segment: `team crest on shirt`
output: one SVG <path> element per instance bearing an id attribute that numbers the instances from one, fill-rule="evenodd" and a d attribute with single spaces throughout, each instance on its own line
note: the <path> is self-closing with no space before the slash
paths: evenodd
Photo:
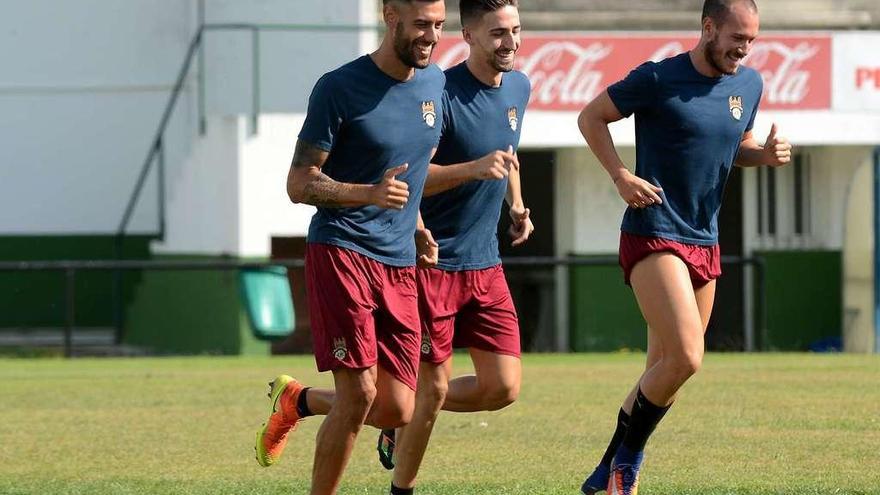
<path id="1" fill-rule="evenodd" d="M 431 342 L 430 335 L 427 331 L 424 331 L 422 335 L 422 340 L 420 348 L 422 354 L 426 355 L 430 354 L 432 350 L 432 346 Z"/>
<path id="2" fill-rule="evenodd" d="M 433 100 L 429 101 L 423 101 L 421 105 L 422 107 L 422 116 L 423 120 L 430 128 L 434 128 L 436 120 L 435 105 Z"/>
<path id="3" fill-rule="evenodd" d="M 511 130 L 515 132 L 517 130 L 518 126 L 517 107 L 510 107 L 507 112 L 508 119 Z"/>
<path id="4" fill-rule="evenodd" d="M 743 112 L 742 96 L 729 96 L 729 109 L 733 118 L 739 121 L 741 119 Z"/>
<path id="5" fill-rule="evenodd" d="M 346 343 L 344 338 L 333 338 L 333 355 L 336 359 L 341 361 L 345 359 L 347 355 L 347 348 Z"/>

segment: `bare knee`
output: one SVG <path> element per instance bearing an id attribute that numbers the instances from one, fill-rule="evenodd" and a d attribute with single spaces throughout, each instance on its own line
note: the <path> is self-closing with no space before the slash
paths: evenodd
<path id="1" fill-rule="evenodd" d="M 702 348 L 701 349 L 687 350 L 681 353 L 677 353 L 673 356 L 664 357 L 664 361 L 669 361 L 669 366 L 672 372 L 682 383 L 698 372 L 702 366 L 703 352 Z"/>
<path id="2" fill-rule="evenodd" d="M 420 384 L 417 393 L 417 400 L 424 408 L 439 411 L 448 394 L 449 386 L 447 380 L 439 378 L 427 383 Z"/>
<path id="3" fill-rule="evenodd" d="M 498 410 L 506 407 L 515 402 L 518 397 L 519 391 L 519 383 L 499 383 L 495 384 L 488 389 L 485 395 L 486 399 L 486 409 L 490 411 Z"/>
<path id="4" fill-rule="evenodd" d="M 388 403 L 376 403 L 374 409 L 371 413 L 371 424 L 382 429 L 391 429 L 401 427 L 406 425 L 412 420 L 413 408 L 411 403 L 406 404 L 390 402 Z"/>
<path id="5" fill-rule="evenodd" d="M 337 395 L 334 405 L 335 412 L 343 417 L 345 421 L 354 424 L 361 424 L 373 405 L 376 397 L 377 391 L 375 385 L 368 381 L 359 382 L 349 390 L 341 390 L 337 389 Z"/>

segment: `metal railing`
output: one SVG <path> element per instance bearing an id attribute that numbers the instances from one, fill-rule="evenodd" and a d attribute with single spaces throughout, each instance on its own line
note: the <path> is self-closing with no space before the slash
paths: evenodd
<path id="1" fill-rule="evenodd" d="M 340 25 L 249 23 L 227 23 L 205 24 L 204 19 L 204 7 L 200 6 L 200 24 L 188 47 L 184 60 L 143 163 L 132 193 L 127 203 L 117 231 L 117 236 L 124 236 L 130 220 L 153 164 L 158 162 L 159 176 L 159 238 L 164 237 L 165 220 L 164 215 L 164 136 L 185 84 L 188 75 L 192 68 L 194 59 L 198 56 L 197 90 L 199 131 L 202 136 L 207 132 L 206 103 L 205 59 L 204 38 L 206 33 L 214 31 L 251 31 L 252 56 L 251 132 L 256 133 L 258 129 L 262 98 L 261 85 L 260 34 L 265 31 L 292 31 L 357 32 L 368 30 L 378 31 L 385 28 L 380 25 Z"/>
<path id="2" fill-rule="evenodd" d="M 156 163 L 158 178 L 158 231 L 154 236 L 164 240 L 166 225 L 165 173 L 166 165 L 165 134 L 196 57 L 198 64 L 197 87 L 199 134 L 203 135 L 207 132 L 205 62 L 204 35 L 209 32 L 230 31 L 251 31 L 252 63 L 251 133 L 257 133 L 261 106 L 261 87 L 260 34 L 265 31 L 301 31 L 346 32 L 377 31 L 385 28 L 381 25 L 347 25 L 219 23 L 211 24 L 205 23 L 205 13 L 204 0 L 199 0 L 198 14 L 199 24 L 195 34 L 189 43 L 184 59 L 154 135 L 132 191 L 127 202 L 114 238 L 114 258 L 121 261 L 124 257 L 124 245 L 129 224 L 152 168 Z M 114 308 L 114 325 L 117 343 L 121 340 L 123 332 L 122 272 L 117 270 L 114 274 L 113 304 Z"/>
<path id="3" fill-rule="evenodd" d="M 305 264 L 303 259 L 280 259 L 266 262 L 233 260 L 166 260 L 162 261 L 140 260 L 103 260 L 37 261 L 0 262 L 0 272 L 21 271 L 54 271 L 64 273 L 65 279 L 64 292 L 64 309 L 65 321 L 63 331 L 64 356 L 69 357 L 73 356 L 73 337 L 76 313 L 76 276 L 79 271 L 113 271 L 117 273 L 130 270 L 148 270 L 165 271 L 182 270 L 189 271 L 222 270 L 227 271 L 264 268 L 272 266 L 283 266 L 289 268 L 303 268 Z M 754 315 L 745 315 L 747 319 L 753 317 L 758 326 L 757 332 L 763 342 L 767 342 L 764 261 L 759 257 L 750 258 L 731 256 L 722 256 L 722 264 L 749 266 L 754 269 L 756 293 L 755 294 L 756 306 Z M 509 257 L 502 260 L 505 267 L 523 266 L 527 267 L 598 266 L 608 267 L 618 265 L 618 258 L 614 256 L 593 256 L 589 257 Z M 754 342 L 754 336 L 744 335 L 746 342 Z M 750 326 L 746 323 L 744 333 L 748 333 Z"/>

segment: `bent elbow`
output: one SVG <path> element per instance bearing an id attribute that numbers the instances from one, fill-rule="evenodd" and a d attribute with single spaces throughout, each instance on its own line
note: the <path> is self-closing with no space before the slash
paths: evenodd
<path id="1" fill-rule="evenodd" d="M 287 184 L 287 193 L 291 203 L 296 204 L 303 202 L 302 192 L 302 188 L 299 187 L 290 180 Z"/>

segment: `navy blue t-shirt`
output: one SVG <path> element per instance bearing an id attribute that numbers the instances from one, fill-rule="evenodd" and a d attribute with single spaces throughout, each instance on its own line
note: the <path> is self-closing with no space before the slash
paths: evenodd
<path id="1" fill-rule="evenodd" d="M 434 65 L 422 70 L 417 69 L 410 80 L 402 82 L 382 72 L 369 56 L 363 56 L 322 76 L 316 84 L 310 97 L 307 115 L 299 138 L 330 153 L 321 171 L 334 180 L 345 183 L 370 184 L 380 183 L 386 170 L 408 162 L 408 169 L 396 178 L 408 184 L 410 196 L 403 210 L 385 209 L 373 205 L 345 208 L 318 208 L 309 227 L 308 242 L 330 244 L 353 250 L 380 262 L 394 266 L 414 266 L 416 256 L 414 237 L 419 205 L 432 151 L 437 145 L 441 129 L 442 95 L 445 77 L 442 71 Z"/>
<path id="2" fill-rule="evenodd" d="M 648 62 L 633 70 L 625 79 L 610 86 L 606 91 L 622 116 L 635 115 L 636 151 L 636 176 L 662 188 L 663 205 L 653 205 L 643 209 L 627 208 L 620 230 L 628 233 L 664 238 L 679 242 L 700 245 L 715 245 L 718 237 L 717 217 L 727 179 L 740 146 L 743 134 L 752 128 L 761 97 L 763 85 L 761 77 L 755 70 L 742 66 L 734 74 L 714 78 L 701 75 L 694 67 L 687 52 L 656 63 Z"/>
<path id="3" fill-rule="evenodd" d="M 515 71 L 504 73 L 500 87 L 486 86 L 472 74 L 464 62 L 446 71 L 446 84 L 443 96 L 443 127 L 440 142 L 433 163 L 439 165 L 448 165 L 472 161 L 497 150 L 507 151 L 510 145 L 516 150 L 519 143 L 522 119 L 530 95 L 530 83 L 525 75 Z M 424 198 L 422 205 L 422 218 L 439 246 L 438 268 L 451 271 L 480 269 L 497 265 L 500 261 L 498 251 L 497 226 L 508 180 L 484 180 L 472 181 L 436 195 Z"/>

